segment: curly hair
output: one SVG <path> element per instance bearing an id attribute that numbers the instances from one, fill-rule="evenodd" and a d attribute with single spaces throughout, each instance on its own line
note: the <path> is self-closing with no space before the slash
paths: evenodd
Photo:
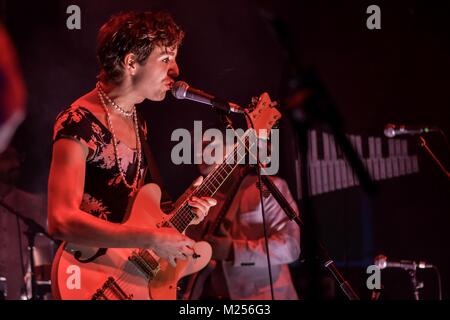
<path id="1" fill-rule="evenodd" d="M 175 48 L 180 45 L 184 36 L 184 33 L 167 12 L 163 11 L 151 12 L 153 11 L 139 12 L 131 11 L 118 14 L 111 17 L 100 29 L 97 38 L 97 58 L 100 65 L 100 72 L 97 77 L 100 81 L 118 84 L 122 81 L 124 68 L 123 61 L 127 54 L 132 53 L 136 55 L 138 64 L 143 64 L 156 46 L 162 46 L 168 48 Z"/>

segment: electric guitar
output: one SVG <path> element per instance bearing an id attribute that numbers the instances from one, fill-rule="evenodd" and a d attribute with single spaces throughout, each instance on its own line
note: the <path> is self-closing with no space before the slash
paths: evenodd
<path id="1" fill-rule="evenodd" d="M 196 242 L 193 248 L 194 254 L 185 260 L 178 260 L 175 267 L 171 266 L 165 259 L 160 259 L 151 249 L 125 248 L 96 248 L 83 246 L 71 243 L 63 242 L 56 253 L 52 266 L 51 282 L 54 299 L 75 300 L 176 300 L 177 283 L 183 277 L 201 270 L 207 265 L 211 258 L 212 250 L 210 245 L 205 241 Z M 261 129 L 270 130 L 281 117 L 281 115 L 267 93 L 263 93 L 246 114 L 251 123 L 254 130 L 248 130 L 234 146 L 233 150 L 227 154 L 224 160 L 234 158 L 235 162 L 225 161 L 216 167 L 190 195 L 195 197 L 213 196 L 223 183 L 228 178 L 252 147 L 252 135 L 258 135 Z M 171 214 L 167 215 L 160 210 L 161 189 L 155 184 L 147 184 L 138 190 L 131 204 L 123 224 L 131 226 L 148 227 L 171 227 L 183 234 L 195 217 L 188 204 L 188 199 L 183 200 Z"/>

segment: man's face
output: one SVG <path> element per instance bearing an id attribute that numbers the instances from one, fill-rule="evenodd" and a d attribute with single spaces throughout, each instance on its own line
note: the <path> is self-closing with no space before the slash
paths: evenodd
<path id="1" fill-rule="evenodd" d="M 136 75 L 133 79 L 134 83 L 138 92 L 143 95 L 143 97 L 153 101 L 160 101 L 164 99 L 167 91 L 170 90 L 174 82 L 174 79 L 178 76 L 179 72 L 178 66 L 176 62 L 176 59 L 178 48 L 169 48 L 157 46 L 151 53 L 146 61 L 143 65 L 139 65 Z"/>

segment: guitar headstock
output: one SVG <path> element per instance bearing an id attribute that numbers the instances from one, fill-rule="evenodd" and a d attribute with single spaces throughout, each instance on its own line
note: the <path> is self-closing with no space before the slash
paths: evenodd
<path id="1" fill-rule="evenodd" d="M 252 102 L 248 109 L 247 113 L 248 117 L 246 118 L 248 127 L 255 129 L 256 134 L 260 138 L 267 138 L 259 136 L 260 130 L 263 129 L 270 131 L 277 123 L 280 118 L 281 120 L 281 114 L 276 108 L 277 104 L 276 102 L 272 102 L 267 92 L 263 92 L 258 98 L 252 98 Z"/>

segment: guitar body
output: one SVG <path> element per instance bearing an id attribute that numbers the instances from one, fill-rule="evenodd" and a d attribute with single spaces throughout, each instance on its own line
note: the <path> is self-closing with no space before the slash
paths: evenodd
<path id="1" fill-rule="evenodd" d="M 176 267 L 172 267 L 167 261 L 159 258 L 152 250 L 121 248 L 114 248 L 102 249 L 64 243 L 59 248 L 52 265 L 52 293 L 56 299 L 71 300 L 97 299 L 120 300 L 132 299 L 141 300 L 176 300 L 177 284 L 182 277 L 197 272 L 206 266 L 210 260 L 212 251 L 210 245 L 206 242 L 197 242 L 194 247 L 195 254 L 186 260 L 178 260 Z M 124 223 L 126 225 L 152 228 L 162 226 L 170 217 L 160 210 L 160 200 L 161 192 L 158 186 L 154 184 L 149 184 L 142 187 L 138 192 L 133 202 L 132 207 Z"/>

